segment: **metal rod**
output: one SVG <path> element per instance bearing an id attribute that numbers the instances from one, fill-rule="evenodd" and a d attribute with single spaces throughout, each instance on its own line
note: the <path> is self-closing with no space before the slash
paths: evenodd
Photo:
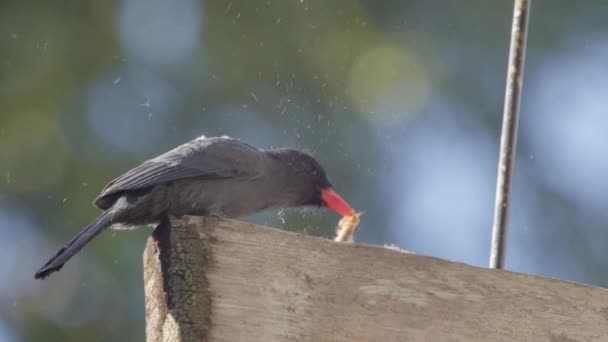
<path id="1" fill-rule="evenodd" d="M 516 147 L 519 111 L 522 86 L 529 13 L 531 0 L 515 0 L 511 37 L 504 106 L 497 180 L 492 240 L 489 268 L 503 268 L 505 263 L 506 245 L 510 206 L 512 178 Z"/>

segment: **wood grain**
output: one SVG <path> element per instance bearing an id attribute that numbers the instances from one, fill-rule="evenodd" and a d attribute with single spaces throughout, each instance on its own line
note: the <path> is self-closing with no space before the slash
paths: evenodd
<path id="1" fill-rule="evenodd" d="M 147 341 L 484 341 L 608 341 L 608 290 L 583 285 L 497 270 L 484 269 L 424 256 L 405 253 L 382 247 L 340 243 L 237 221 L 189 217 L 173 220 L 169 244 L 159 244 L 159 236 L 149 238 L 145 255 Z M 176 247 L 179 253 L 174 252 L 170 267 L 159 261 L 163 254 L 159 246 L 171 249 Z M 182 300 L 168 300 L 170 294 Z"/>

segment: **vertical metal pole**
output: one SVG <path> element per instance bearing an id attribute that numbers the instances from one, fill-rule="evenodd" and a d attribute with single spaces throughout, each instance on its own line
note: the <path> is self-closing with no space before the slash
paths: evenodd
<path id="1" fill-rule="evenodd" d="M 515 0 L 512 27 L 508 68 L 506 86 L 500 147 L 494 216 L 491 253 L 489 268 L 503 268 L 505 263 L 506 245 L 510 206 L 512 178 L 517 139 L 518 119 L 522 86 L 529 13 L 531 0 Z"/>

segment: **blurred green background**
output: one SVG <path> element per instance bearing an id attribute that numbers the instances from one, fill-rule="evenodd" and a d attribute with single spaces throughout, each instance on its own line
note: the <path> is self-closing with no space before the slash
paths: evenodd
<path id="1" fill-rule="evenodd" d="M 324 164 L 336 188 L 356 209 L 366 211 L 356 240 L 374 244 L 389 243 L 424 254 L 485 266 L 488 261 L 500 123 L 512 9 L 511 1 L 269 1 L 18 1 L 3 0 L 0 4 L 0 298 L 0 341 L 139 341 L 144 339 L 144 311 L 141 256 L 150 229 L 126 232 L 107 231 L 45 282 L 34 281 L 33 273 L 49 257 L 100 212 L 90 204 L 104 184 L 144 160 L 200 135 L 228 134 L 262 148 L 285 146 L 309 149 Z M 607 231 L 608 175 L 608 97 L 608 2 L 533 1 L 507 262 L 507 269 L 604 286 L 608 285 Z M 299 209 L 260 214 L 247 220 L 329 238 L 339 217 L 325 210 Z"/>

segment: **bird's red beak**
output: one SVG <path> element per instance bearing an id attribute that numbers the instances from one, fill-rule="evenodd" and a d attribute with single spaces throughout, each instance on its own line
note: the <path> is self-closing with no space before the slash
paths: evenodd
<path id="1" fill-rule="evenodd" d="M 330 188 L 326 188 L 321 190 L 322 198 L 325 203 L 325 206 L 343 216 L 349 216 L 354 214 L 355 212 L 346 201 L 342 199 L 339 195 Z"/>

